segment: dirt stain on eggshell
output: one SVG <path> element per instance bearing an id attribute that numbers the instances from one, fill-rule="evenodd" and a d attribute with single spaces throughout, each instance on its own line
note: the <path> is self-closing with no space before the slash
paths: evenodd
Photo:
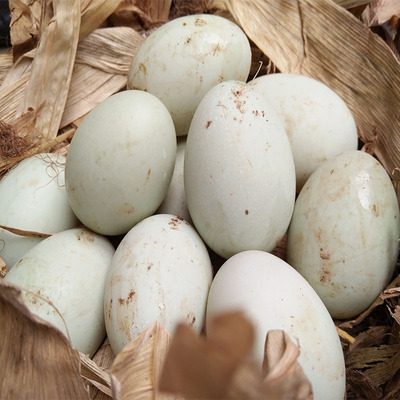
<path id="1" fill-rule="evenodd" d="M 194 324 L 196 320 L 196 318 L 193 312 L 189 312 L 186 317 L 186 319 L 190 327 L 192 327 Z"/>
<path id="2" fill-rule="evenodd" d="M 94 237 L 91 233 L 84 230 L 82 230 L 78 233 L 77 234 L 77 240 L 80 241 L 87 241 L 85 242 L 93 243 L 94 241 Z"/>
<path id="3" fill-rule="evenodd" d="M 140 63 L 139 64 L 139 68 L 143 73 L 145 76 L 147 73 L 147 69 L 145 65 L 146 64 Z"/>
<path id="4" fill-rule="evenodd" d="M 151 172 L 151 168 L 149 168 L 147 174 L 146 179 L 144 185 L 146 185 L 149 180 Z"/>
<path id="5" fill-rule="evenodd" d="M 133 297 L 136 293 L 135 291 L 131 289 L 131 290 L 128 295 L 126 299 L 126 304 L 128 304 L 132 301 Z"/>
<path id="6" fill-rule="evenodd" d="M 118 215 L 123 214 L 127 214 L 129 215 L 134 213 L 135 212 L 135 208 L 133 205 L 126 202 L 122 205 L 121 205 L 117 211 L 117 213 Z"/>
<path id="7" fill-rule="evenodd" d="M 176 217 L 171 218 L 170 222 L 167 224 L 169 225 L 171 230 L 179 230 L 179 226 L 183 220 L 183 218 L 179 216 L 174 216 Z"/>
<path id="8" fill-rule="evenodd" d="M 207 25 L 207 22 L 204 20 L 200 18 L 196 18 L 196 19 L 194 23 L 195 26 L 203 26 Z"/>
<path id="9" fill-rule="evenodd" d="M 220 44 L 218 43 L 214 45 L 213 48 L 212 54 L 215 56 L 216 55 L 222 51 L 222 48 Z"/>
<path id="10" fill-rule="evenodd" d="M 232 89 L 231 91 L 235 98 L 234 100 L 233 100 L 236 106 L 236 110 L 237 108 L 243 115 L 247 111 L 245 107 L 246 102 L 247 101 L 243 99 L 243 94 L 244 88 L 240 89 L 241 90 L 235 89 L 237 90 Z"/>

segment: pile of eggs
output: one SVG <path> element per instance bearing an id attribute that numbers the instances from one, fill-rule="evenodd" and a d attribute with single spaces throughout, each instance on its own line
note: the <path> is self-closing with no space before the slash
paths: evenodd
<path id="1" fill-rule="evenodd" d="M 358 150 L 357 128 L 352 115 L 343 100 L 326 85 L 303 75 L 275 74 L 248 79 L 251 62 L 251 45 L 242 30 L 229 20 L 213 15 L 191 15 L 165 23 L 147 38 L 133 58 L 128 78 L 128 88 L 97 105 L 84 119 L 73 137 L 67 157 L 44 153 L 21 162 L 0 181 L 0 225 L 53 234 L 46 239 L 26 238 L 0 228 L 1 255 L 10 270 L 4 279 L 22 287 L 27 307 L 65 332 L 79 351 L 93 355 L 106 334 L 115 354 L 154 321 L 160 321 L 172 333 L 177 323 L 184 321 L 200 333 L 214 315 L 233 310 L 242 310 L 257 328 L 253 356 L 262 363 L 266 333 L 272 329 L 284 329 L 300 347 L 299 361 L 311 382 L 315 399 L 343 399 L 345 391 L 345 368 L 342 348 L 333 320 L 355 317 L 369 306 L 392 277 L 398 256 L 399 208 L 391 179 L 376 158 Z M 287 262 L 270 254 L 287 232 Z M 226 260 L 217 271 L 213 270 L 210 254 L 215 254 Z"/>

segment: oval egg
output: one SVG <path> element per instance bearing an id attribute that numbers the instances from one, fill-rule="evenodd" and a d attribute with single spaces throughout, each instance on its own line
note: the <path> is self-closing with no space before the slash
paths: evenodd
<path id="1" fill-rule="evenodd" d="M 113 258 L 110 273 L 107 279 L 104 302 L 105 317 L 107 333 L 113 352 L 117 355 L 125 345 L 146 329 L 155 321 L 160 321 L 171 334 L 178 322 L 185 322 L 198 332 L 202 329 L 205 316 L 205 310 L 208 293 L 212 278 L 212 266 L 206 247 L 197 233 L 191 225 L 179 217 L 166 214 L 158 214 L 147 218 L 140 222 L 127 233 L 119 245 Z"/>
<path id="2" fill-rule="evenodd" d="M 186 136 L 178 138 L 175 166 L 170 185 L 166 196 L 157 211 L 157 214 L 171 214 L 180 216 L 186 221 L 190 223 L 192 222 L 186 203 L 186 197 L 184 185 L 184 159 L 186 143 Z"/>
<path id="3" fill-rule="evenodd" d="M 356 150 L 358 145 L 358 139 L 356 123 L 351 112 L 344 101 L 328 86 L 318 80 L 302 75 L 294 74 L 276 73 L 258 77 L 250 82 L 250 86 L 266 98 L 282 120 L 292 148 L 296 171 L 296 189 L 298 193 L 312 172 L 324 161 L 333 157 L 346 150 Z"/>
<path id="4" fill-rule="evenodd" d="M 299 194 L 288 233 L 287 250 L 287 261 L 303 275 L 319 295 L 334 318 L 343 319 L 353 317 L 363 312 L 377 297 L 391 279 L 395 269 L 399 248 L 400 227 L 399 222 L 399 207 L 393 185 L 388 174 L 383 167 L 375 158 L 364 152 L 355 150 L 346 152 L 322 164 L 311 176 Z"/>
<path id="5" fill-rule="evenodd" d="M 114 248 L 106 238 L 92 232 L 85 228 L 75 228 L 55 234 L 44 240 L 28 251 L 8 273 L 4 279 L 20 287 L 22 291 L 24 302 L 31 312 L 37 315 L 55 326 L 71 339 L 72 346 L 83 353 L 93 356 L 103 340 L 105 336 L 104 311 L 103 307 L 104 289 L 106 278 L 114 252 Z"/>
<path id="6" fill-rule="evenodd" d="M 345 397 L 345 366 L 341 343 L 332 319 L 322 301 L 304 278 L 288 264 L 274 255 L 261 251 L 251 250 L 236 254 L 225 262 L 216 274 L 210 289 L 207 306 L 207 322 L 219 314 L 235 311 L 242 311 L 254 325 L 256 334 L 252 357 L 262 366 L 265 341 L 268 331 L 275 329 L 283 329 L 300 348 L 298 361 L 311 383 L 315 400 L 339 400 Z"/>
<path id="7" fill-rule="evenodd" d="M 128 88 L 144 90 L 155 95 L 166 105 L 172 116 L 178 136 L 187 135 L 191 119 L 198 104 L 207 91 L 220 82 L 233 79 L 246 81 L 250 70 L 251 62 L 251 50 L 249 42 L 246 36 L 239 26 L 227 19 L 216 15 L 206 14 L 197 14 L 181 17 L 167 22 L 147 37 L 134 56 L 130 67 L 128 79 Z"/>
<path id="8" fill-rule="evenodd" d="M 41 153 L 23 160 L 8 172 L 0 181 L 0 224 L 12 228 L 28 231 L 50 234 L 76 227 L 79 222 L 69 204 L 65 186 L 64 168 L 66 160 L 64 156 L 51 153 Z M 20 236 L 0 228 L 0 256 L 4 261 L 9 269 L 29 250 L 44 239 L 37 237 Z"/>
<path id="9" fill-rule="evenodd" d="M 168 111 L 158 98 L 148 93 L 136 90 L 127 90 L 113 95 L 95 107 L 84 119 L 76 131 L 69 147 L 66 163 L 66 187 L 70 204 L 75 213 L 85 226 L 96 232 L 106 235 L 119 235 L 125 233 L 138 222 L 155 212 L 167 194 L 173 172 L 176 155 L 176 137 L 173 122 Z"/>
<path id="10" fill-rule="evenodd" d="M 187 204 L 193 223 L 203 239 L 214 252 L 225 258 L 243 250 L 256 249 L 268 251 L 272 250 L 285 233 L 291 219 L 295 197 L 295 172 L 291 148 L 282 123 L 263 97 L 249 88 L 245 83 L 234 81 L 227 81 L 216 86 L 207 93 L 199 104 L 192 121 L 187 139 L 184 164 L 184 181 Z"/>

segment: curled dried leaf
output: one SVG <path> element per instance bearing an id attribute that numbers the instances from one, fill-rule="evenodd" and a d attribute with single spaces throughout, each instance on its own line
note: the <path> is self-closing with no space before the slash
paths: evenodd
<path id="1" fill-rule="evenodd" d="M 71 398 L 78 399 L 89 399 L 88 393 L 80 376 L 79 361 L 79 353 L 73 349 L 70 342 L 57 328 L 31 313 L 23 302 L 20 289 L 10 283 L 0 279 L 0 336 L 2 340 L 2 347 L 0 353 L 0 364 L 5 367 L 0 369 L 0 380 L 2 384 L 0 388 L 0 399 L 46 399 L 50 400 Z"/>
<path id="2" fill-rule="evenodd" d="M 114 400 L 152 399 L 169 400 L 177 399 L 176 397 L 159 393 L 157 383 L 159 379 L 166 354 L 169 346 L 170 336 L 167 330 L 158 322 L 154 322 L 146 331 L 139 335 L 122 350 L 116 357 L 112 365 L 111 370 L 112 391 Z"/>
<path id="3" fill-rule="evenodd" d="M 226 397 L 230 382 L 235 371 L 251 349 L 254 337 L 253 327 L 241 313 L 235 313 L 220 316 L 214 319 L 208 327 L 207 339 L 200 336 L 186 325 L 181 324 L 176 328 L 160 381 L 160 389 L 167 392 L 183 394 L 188 399 L 206 398 L 211 399 L 222 399 Z"/>
<path id="4" fill-rule="evenodd" d="M 250 355 L 254 339 L 254 329 L 251 323 L 240 313 L 231 313 L 221 315 L 210 321 L 207 330 L 207 338 L 201 337 L 186 325 L 179 325 L 176 329 L 164 367 L 160 382 L 160 389 L 169 392 L 182 394 L 187 399 L 253 399 L 276 400 L 280 399 L 311 400 L 312 394 L 311 385 L 297 361 L 299 350 L 296 346 L 283 331 L 271 331 L 267 337 L 263 375 L 259 365 L 251 360 Z"/>

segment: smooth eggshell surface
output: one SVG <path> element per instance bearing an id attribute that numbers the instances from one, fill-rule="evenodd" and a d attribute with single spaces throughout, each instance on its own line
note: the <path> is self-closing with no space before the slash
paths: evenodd
<path id="1" fill-rule="evenodd" d="M 190 224 L 178 217 L 166 214 L 158 214 L 147 218 L 139 223 L 128 232 L 118 247 L 112 261 L 112 267 L 106 284 L 104 304 L 107 335 L 114 353 L 118 354 L 125 345 L 146 329 L 155 321 L 161 322 L 169 332 L 173 333 L 177 323 L 185 322 L 198 332 L 202 329 L 205 316 L 205 311 L 208 293 L 212 278 L 212 266 L 206 247 L 197 233 Z"/>
<path id="2" fill-rule="evenodd" d="M 184 159 L 186 143 L 186 137 L 179 137 L 178 139 L 176 159 L 174 171 L 167 194 L 157 211 L 158 214 L 171 214 L 180 216 L 186 221 L 192 223 L 189 211 L 187 207 L 185 190 L 184 185 Z"/>
<path id="3" fill-rule="evenodd" d="M 207 91 L 220 82 L 233 79 L 246 81 L 250 70 L 251 60 L 251 51 L 249 42 L 243 31 L 234 23 L 220 16 L 208 14 L 190 15 L 172 20 L 161 26 L 146 39 L 135 55 L 130 66 L 128 81 L 128 88 L 145 90 L 155 95 L 166 105 L 172 116 L 178 136 L 186 135 L 193 115 L 198 104 Z"/>
<path id="4" fill-rule="evenodd" d="M 42 153 L 23 160 L 0 180 L 0 224 L 8 227 L 48 234 L 54 233 L 76 227 L 79 223 L 69 204 L 65 186 L 64 170 L 65 166 L 65 156 L 49 153 Z M 8 268 L 12 267 L 24 254 L 43 239 L 17 235 L 0 228 L 0 256 L 5 262 Z"/>
<path id="5" fill-rule="evenodd" d="M 194 224 L 203 239 L 213 251 L 225 258 L 243 250 L 256 249 L 268 251 L 272 250 L 285 233 L 291 219 L 295 198 L 295 174 L 293 158 L 289 142 L 281 122 L 264 98 L 242 82 L 228 81 L 217 85 L 204 96 L 196 111 L 192 121 L 187 139 L 184 164 L 184 181 L 188 208 Z"/>
<path id="6" fill-rule="evenodd" d="M 105 336 L 104 311 L 103 307 L 104 289 L 106 278 L 115 249 L 107 239 L 84 228 L 75 228 L 58 233 L 42 241 L 28 252 L 8 273 L 4 279 L 17 285 L 22 289 L 23 299 L 29 310 L 55 326 L 71 339 L 72 346 L 81 352 L 93 356 Z"/>
<path id="7" fill-rule="evenodd" d="M 66 164 L 66 188 L 71 206 L 82 223 L 94 231 L 106 235 L 119 235 L 125 233 L 138 222 L 154 213 L 166 196 L 173 172 L 176 155 L 176 137 L 173 122 L 168 111 L 158 98 L 146 92 L 134 90 L 127 90 L 113 95 L 95 107 L 84 119 L 76 131 L 69 148 Z"/>
<path id="8" fill-rule="evenodd" d="M 321 300 L 312 288 L 300 274 L 285 262 L 272 254 L 260 251 L 253 250 L 236 254 L 225 262 L 215 276 L 210 289 L 207 307 L 207 322 L 218 314 L 234 311 L 242 311 L 254 324 L 256 336 L 252 354 L 261 366 L 263 358 L 265 341 L 268 330 L 279 329 L 287 332 L 300 349 L 299 362 L 312 385 L 315 400 L 339 400 L 344 398 L 345 390 L 345 365 L 340 341 L 333 321 Z"/>
<path id="9" fill-rule="evenodd" d="M 309 77 L 301 75 L 277 73 L 261 76 L 253 80 L 249 85 L 267 99 L 283 121 L 292 148 L 296 171 L 296 190 L 299 192 L 311 173 L 324 161 L 333 157 L 346 150 L 356 150 L 358 145 L 357 128 L 352 114 L 344 101 L 330 88 L 321 82 Z"/>
<path id="10" fill-rule="evenodd" d="M 400 227 L 399 222 L 399 208 L 395 192 L 389 176 L 381 164 L 373 157 L 366 153 L 357 151 L 348 151 L 321 165 L 311 176 L 299 194 L 288 234 L 287 251 L 288 262 L 304 276 L 317 292 L 334 318 L 344 319 L 359 315 L 374 301 L 390 280 L 394 272 L 399 248 Z"/>

